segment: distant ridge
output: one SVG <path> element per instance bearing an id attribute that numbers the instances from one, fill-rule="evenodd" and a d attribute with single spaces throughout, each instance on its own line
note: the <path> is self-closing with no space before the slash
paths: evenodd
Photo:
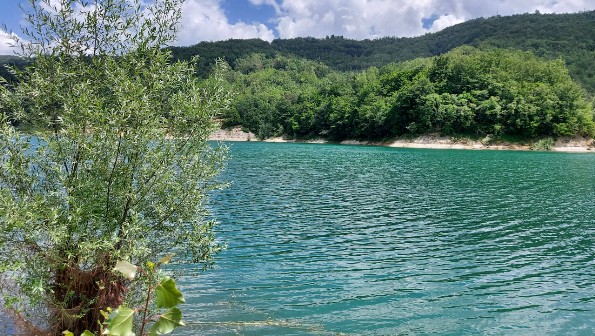
<path id="1" fill-rule="evenodd" d="M 366 69 L 372 66 L 380 67 L 390 63 L 443 54 L 461 45 L 470 45 L 483 49 L 506 48 L 530 51 L 541 57 L 548 59 L 563 58 L 572 77 L 581 84 L 591 97 L 595 96 L 595 10 L 570 14 L 525 14 L 475 19 L 446 28 L 438 32 L 410 38 L 387 37 L 371 40 L 350 40 L 337 35 L 320 39 L 311 37 L 287 39 L 278 39 L 271 42 L 255 39 L 240 40 L 234 39 L 216 42 L 202 42 L 193 46 L 183 47 L 171 47 L 174 58 L 187 60 L 199 55 L 199 75 L 205 78 L 217 58 L 223 58 L 234 67 L 236 60 L 254 53 L 259 53 L 271 56 L 278 54 L 290 55 L 321 62 L 336 70 L 345 71 L 356 71 Z M 11 63 L 21 63 L 17 58 L 10 56 L 0 56 L 0 64 Z M 0 67 L 0 75 L 8 79 L 12 77 L 4 67 Z"/>
<path id="2" fill-rule="evenodd" d="M 482 49 L 509 48 L 530 51 L 541 57 L 549 59 L 561 58 L 565 60 L 571 74 L 591 95 L 595 95 L 595 10 L 572 14 L 526 14 L 475 19 L 446 28 L 438 32 L 411 38 L 402 38 L 388 37 L 372 40 L 352 40 L 334 36 L 321 39 L 311 38 L 277 39 L 270 43 L 259 39 L 204 42 L 188 47 L 171 47 L 175 58 L 182 59 L 189 59 L 193 56 L 200 55 L 199 70 L 203 73 L 207 73 L 216 58 L 224 58 L 233 66 L 236 60 L 253 53 L 262 53 L 266 55 L 285 54 L 322 62 L 334 69 L 343 71 L 360 70 L 374 66 L 379 67 L 390 63 L 442 54 L 462 45 L 471 45 Z"/>

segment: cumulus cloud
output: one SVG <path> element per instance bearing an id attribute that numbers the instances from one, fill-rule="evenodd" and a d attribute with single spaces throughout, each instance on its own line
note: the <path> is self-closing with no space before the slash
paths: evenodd
<path id="1" fill-rule="evenodd" d="M 10 55 L 14 54 L 14 50 L 11 46 L 14 42 L 10 34 L 5 32 L 5 31 L 0 30 L 0 55 Z"/>
<path id="2" fill-rule="evenodd" d="M 422 19 L 434 15 L 435 8 L 433 0 L 403 0 L 398 2 L 387 0 L 331 0 L 327 1 L 313 0 L 285 0 L 280 4 L 281 14 L 278 20 L 277 29 L 281 38 L 289 38 L 301 36 L 323 37 L 329 35 L 341 35 L 348 38 L 360 39 L 387 36 L 412 36 L 422 34 L 426 31 L 422 26 Z M 451 15 L 443 22 L 460 22 L 461 18 L 457 18 Z"/>
<path id="3" fill-rule="evenodd" d="M 273 7 L 278 14 L 279 14 L 281 10 L 276 0 L 249 0 L 250 3 L 254 5 L 269 5 Z"/>
<path id="4" fill-rule="evenodd" d="M 539 11 L 543 13 L 568 13 L 595 9 L 595 0 L 507 0 L 489 1 L 467 0 L 186 0 L 183 6 L 182 27 L 178 36 L 177 45 L 191 45 L 203 41 L 214 41 L 235 38 L 259 38 L 270 41 L 276 37 L 283 38 L 291 38 L 301 36 L 323 37 L 333 35 L 343 36 L 347 38 L 360 39 L 394 36 L 404 37 L 421 35 L 428 32 L 434 32 L 458 23 L 475 18 L 514 14 Z M 250 18 L 249 10 L 245 14 L 246 20 L 231 23 L 223 9 L 241 1 L 254 6 L 255 10 L 260 6 L 271 6 L 275 12 L 275 17 L 265 22 L 257 22 Z M 6 44 L 8 37 L 6 33 L 0 31 L 0 53 L 11 53 Z M 51 5 L 59 5 L 59 0 L 48 0 Z"/>
<path id="5" fill-rule="evenodd" d="M 454 15 L 446 14 L 448 15 L 444 15 L 440 16 L 436 19 L 428 30 L 431 32 L 436 32 L 441 30 L 447 27 L 460 23 L 464 21 L 465 20 Z"/>
<path id="6" fill-rule="evenodd" d="M 452 25 L 474 18 L 532 12 L 538 10 L 543 13 L 561 13 L 595 9 L 595 0 L 528 0 L 524 1 L 512 0 L 487 1 L 467 0 L 325 0 L 249 0 L 254 4 L 268 4 L 275 7 L 278 13 L 276 29 L 280 38 L 291 38 L 301 36 L 323 37 L 331 35 L 340 35 L 348 38 L 359 39 L 387 36 L 414 36 L 437 31 Z M 423 21 L 429 18 L 436 18 L 431 26 L 424 28 Z"/>
<path id="7" fill-rule="evenodd" d="M 177 45 L 192 45 L 202 41 L 211 41 L 226 40 L 232 38 L 240 39 L 255 38 L 270 41 L 274 39 L 274 33 L 265 24 L 257 22 L 252 22 L 248 23 L 244 22 L 230 23 L 220 5 L 220 0 L 188 0 L 183 4 L 182 13 L 181 28 L 178 37 Z"/>
<path id="8" fill-rule="evenodd" d="M 468 18 L 487 17 L 497 15 L 508 15 L 524 13 L 532 13 L 538 10 L 543 13 L 568 13 L 595 9 L 595 2 L 592 0 L 528 0 L 524 1 L 512 0 L 486 1 L 462 0 L 441 0 L 434 3 L 441 11 L 455 14 L 459 16 L 464 16 Z"/>

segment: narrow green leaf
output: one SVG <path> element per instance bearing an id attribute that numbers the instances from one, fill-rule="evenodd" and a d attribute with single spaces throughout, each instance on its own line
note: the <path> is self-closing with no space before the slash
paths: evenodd
<path id="1" fill-rule="evenodd" d="M 127 278 L 130 280 L 132 280 L 135 278 L 137 270 L 137 266 L 130 263 L 128 261 L 122 260 L 117 263 L 114 269 L 115 271 L 119 271 L 121 273 Z"/>
<path id="2" fill-rule="evenodd" d="M 131 309 L 124 306 L 120 306 L 119 308 L 115 310 L 110 314 L 109 318 L 106 322 L 107 326 L 103 333 L 104 335 L 115 336 L 135 336 L 132 330 L 133 326 L 134 310 Z"/>
<path id="3" fill-rule="evenodd" d="M 74 336 L 74 334 L 68 330 L 66 330 L 61 333 L 65 336 Z"/>
<path id="4" fill-rule="evenodd" d="M 157 307 L 162 308 L 172 308 L 176 306 L 180 303 L 184 303 L 185 301 L 182 294 L 176 287 L 175 281 L 171 278 L 167 277 L 160 282 L 156 288 L 156 301 Z"/>
<path id="5" fill-rule="evenodd" d="M 158 261 L 157 265 L 165 264 L 169 263 L 171 259 L 176 255 L 174 254 L 170 254 L 164 257 L 160 260 Z"/>
<path id="6" fill-rule="evenodd" d="M 182 314 L 180 309 L 176 307 L 169 309 L 165 314 L 160 316 L 158 321 L 152 326 L 149 332 L 149 336 L 159 335 L 171 333 L 177 327 L 185 325 L 181 320 L 182 318 Z"/>

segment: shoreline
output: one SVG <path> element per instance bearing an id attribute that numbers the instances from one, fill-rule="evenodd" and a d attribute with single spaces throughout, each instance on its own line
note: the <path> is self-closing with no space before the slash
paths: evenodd
<path id="1" fill-rule="evenodd" d="M 399 148 L 439 149 L 489 150 L 507 150 L 528 151 L 532 150 L 531 145 L 527 144 L 509 143 L 505 142 L 499 143 L 490 143 L 488 139 L 481 140 L 464 139 L 456 138 L 434 134 L 428 134 L 409 139 L 402 138 L 389 141 L 369 141 L 347 140 L 337 142 L 324 139 L 297 140 L 280 137 L 276 137 L 263 140 L 258 140 L 255 134 L 243 131 L 238 127 L 218 130 L 209 137 L 209 140 L 216 141 L 245 142 L 255 141 L 259 142 L 282 143 L 291 143 L 332 144 L 355 145 L 381 146 Z M 595 139 L 591 139 L 577 136 L 557 139 L 551 149 L 542 151 L 577 153 L 595 153 Z"/>

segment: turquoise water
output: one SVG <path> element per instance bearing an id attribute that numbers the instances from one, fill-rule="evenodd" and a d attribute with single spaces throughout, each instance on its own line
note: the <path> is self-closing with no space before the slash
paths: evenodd
<path id="1" fill-rule="evenodd" d="M 218 256 L 215 269 L 195 277 L 184 277 L 181 284 L 188 303 L 183 308 L 188 327 L 178 330 L 174 335 L 399 335 L 592 335 L 595 330 L 595 155 L 504 151 L 423 150 L 357 146 L 251 143 L 232 143 L 232 158 L 224 175 L 233 185 L 212 197 L 211 208 L 219 222 L 218 238 L 228 243 L 228 249 Z"/>

